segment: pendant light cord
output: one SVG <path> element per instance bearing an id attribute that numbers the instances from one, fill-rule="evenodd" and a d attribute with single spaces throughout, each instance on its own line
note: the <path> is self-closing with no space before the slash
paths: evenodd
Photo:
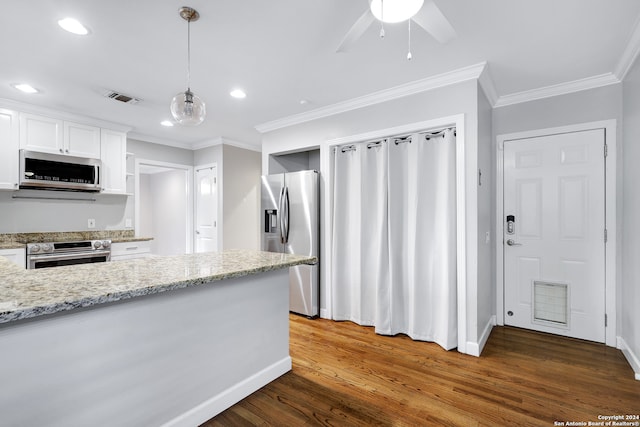
<path id="1" fill-rule="evenodd" d="M 188 25 L 188 35 L 187 40 L 188 44 L 187 51 L 188 60 L 187 73 L 187 90 L 190 91 L 190 28 L 191 18 L 187 19 Z"/>
<path id="2" fill-rule="evenodd" d="M 380 33 L 380 37 L 383 38 L 385 37 L 384 24 L 384 0 L 381 0 L 380 2 L 381 8 L 380 15 L 381 15 L 380 19 L 381 25 Z"/>
<path id="3" fill-rule="evenodd" d="M 409 19 L 408 22 L 408 49 L 407 60 L 411 60 L 412 59 L 411 46 L 411 19 Z"/>

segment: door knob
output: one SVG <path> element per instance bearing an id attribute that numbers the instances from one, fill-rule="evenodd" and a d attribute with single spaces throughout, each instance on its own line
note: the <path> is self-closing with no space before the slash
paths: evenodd
<path id="1" fill-rule="evenodd" d="M 507 245 L 512 246 L 520 246 L 523 244 L 515 242 L 513 239 L 510 239 L 506 241 Z"/>

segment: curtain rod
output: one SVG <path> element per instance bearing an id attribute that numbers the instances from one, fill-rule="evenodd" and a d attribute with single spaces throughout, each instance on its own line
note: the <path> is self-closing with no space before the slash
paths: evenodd
<path id="1" fill-rule="evenodd" d="M 377 140 L 366 142 L 366 148 L 370 148 L 377 147 L 385 140 L 390 139 L 394 139 L 405 140 L 409 137 L 414 134 L 423 134 L 429 137 L 437 136 L 447 130 L 453 130 L 456 137 L 456 126 L 447 126 L 449 127 L 437 128 L 423 131 L 413 132 L 397 136 L 393 136 L 381 138 Z M 339 147 L 334 147 L 334 150 L 339 149 L 342 151 L 340 152 L 356 151 L 356 145 L 363 143 L 366 141 L 362 141 L 355 144 L 351 144 Z M 405 142 L 404 140 L 399 142 Z"/>

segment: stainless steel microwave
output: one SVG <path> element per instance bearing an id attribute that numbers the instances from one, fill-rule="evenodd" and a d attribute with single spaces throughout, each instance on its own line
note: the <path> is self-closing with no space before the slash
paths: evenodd
<path id="1" fill-rule="evenodd" d="M 19 173 L 19 189 L 34 189 L 53 190 L 99 192 L 101 188 L 101 160 L 96 159 L 46 153 L 21 149 L 19 153 L 20 168 Z"/>

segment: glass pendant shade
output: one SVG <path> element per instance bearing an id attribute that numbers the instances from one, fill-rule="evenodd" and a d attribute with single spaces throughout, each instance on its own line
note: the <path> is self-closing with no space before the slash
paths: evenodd
<path id="1" fill-rule="evenodd" d="M 200 124 L 204 121 L 206 114 L 206 110 L 205 103 L 196 95 L 191 92 L 189 88 L 187 91 L 176 94 L 171 101 L 170 109 L 173 117 L 179 124 L 189 126 L 195 126 Z"/>
<path id="2" fill-rule="evenodd" d="M 390 23 L 395 23 L 407 20 L 414 16 L 420 9 L 423 6 L 424 0 L 371 0 L 370 7 L 371 11 L 375 18 L 383 22 Z"/>

